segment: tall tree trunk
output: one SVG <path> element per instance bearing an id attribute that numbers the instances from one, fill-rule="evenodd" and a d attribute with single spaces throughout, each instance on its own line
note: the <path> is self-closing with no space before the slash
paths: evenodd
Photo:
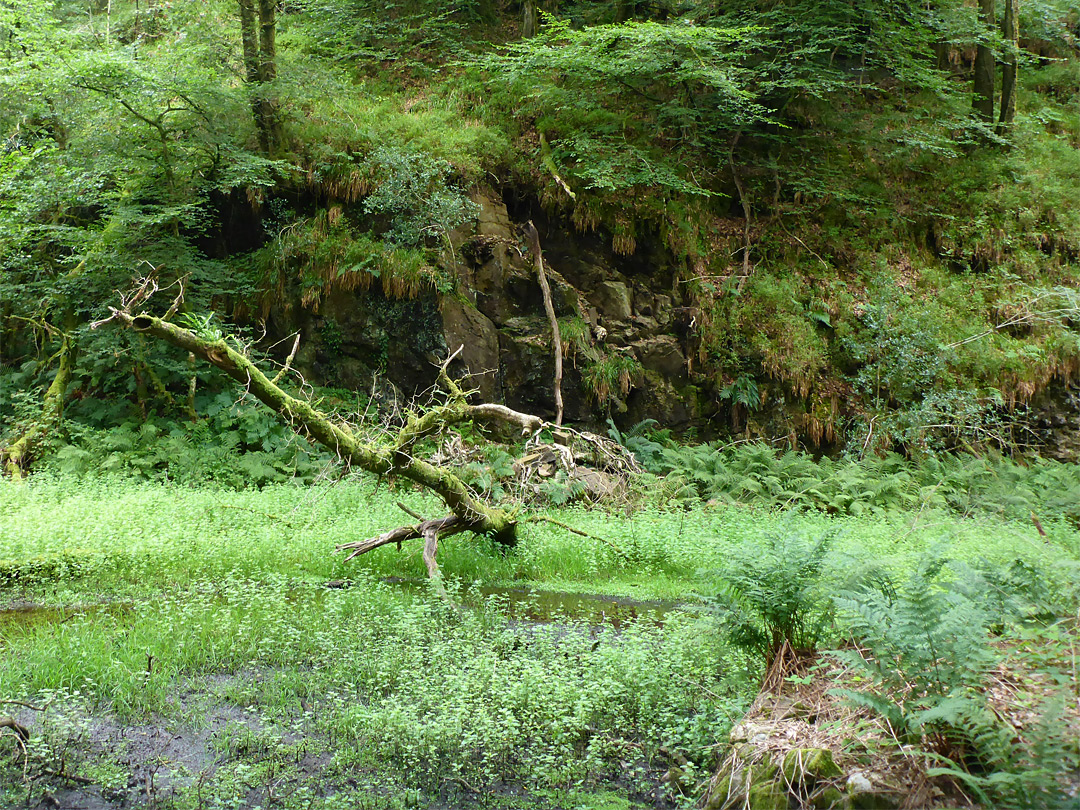
<path id="1" fill-rule="evenodd" d="M 269 97 L 269 89 L 266 85 L 276 79 L 276 16 L 274 0 L 259 0 L 256 10 L 255 0 L 238 0 L 245 72 L 245 79 L 252 93 L 252 111 L 262 151 L 269 155 L 275 152 L 282 140 L 280 117 L 276 101 Z"/>
<path id="2" fill-rule="evenodd" d="M 994 119 L 994 98 L 996 65 L 994 51 L 989 42 L 980 42 L 977 49 L 974 71 L 974 86 L 973 109 L 984 122 L 992 123 Z M 996 17 L 994 0 L 979 0 L 979 15 L 982 25 L 983 39 L 989 38 L 994 29 Z"/>
<path id="3" fill-rule="evenodd" d="M 238 0 L 240 15 L 245 80 L 251 93 L 252 114 L 258 136 L 260 148 L 264 153 L 269 154 L 271 147 L 269 133 L 264 122 L 262 105 L 257 89 L 260 82 L 260 63 L 258 29 L 253 0 Z"/>
<path id="4" fill-rule="evenodd" d="M 537 16 L 538 16 L 535 0 L 526 0 L 523 4 L 523 13 L 522 38 L 531 38 L 536 35 L 538 26 Z"/>
<path id="5" fill-rule="evenodd" d="M 1018 0 L 1005 0 L 1005 8 L 1002 26 L 1002 32 L 1007 48 L 1003 66 L 1000 112 L 997 134 L 1002 135 L 1009 129 L 1015 118 L 1016 106 L 1016 87 L 1018 68 L 1019 35 L 1018 14 Z"/>

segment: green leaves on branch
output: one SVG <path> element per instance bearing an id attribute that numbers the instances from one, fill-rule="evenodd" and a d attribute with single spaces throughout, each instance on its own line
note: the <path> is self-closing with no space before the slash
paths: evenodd
<path id="1" fill-rule="evenodd" d="M 536 121 L 536 126 L 549 137 L 554 161 L 584 188 L 614 191 L 640 186 L 658 186 L 678 193 L 710 194 L 706 173 L 698 178 L 679 160 L 680 154 L 716 144 L 719 133 L 763 122 L 769 117 L 751 89 L 755 74 L 745 63 L 748 54 L 743 45 L 750 28 L 714 28 L 690 24 L 668 25 L 651 22 L 596 26 L 574 31 L 566 22 L 549 21 L 540 36 L 510 45 L 503 53 L 480 57 L 475 62 L 484 70 L 487 84 Z"/>

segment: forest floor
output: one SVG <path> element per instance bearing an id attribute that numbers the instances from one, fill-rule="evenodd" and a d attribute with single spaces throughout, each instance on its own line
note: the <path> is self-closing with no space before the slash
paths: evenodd
<path id="1" fill-rule="evenodd" d="M 1067 523 L 1046 523 L 1044 537 L 1030 524 L 923 511 L 843 517 L 736 507 L 705 507 L 618 515 L 581 508 L 558 509 L 558 518 L 605 540 L 575 536 L 553 525 L 529 524 L 516 548 L 504 552 L 465 534 L 441 542 L 439 561 L 452 599 L 444 601 L 425 583 L 419 547 L 386 548 L 346 563 L 333 545 L 373 535 L 400 523 L 398 500 L 423 513 L 435 507 L 424 495 L 352 482 L 242 492 L 108 481 L 78 482 L 40 478 L 21 486 L 0 482 L 0 696 L 1 710 L 30 733 L 24 744 L 12 728 L 0 728 L 0 806 L 83 808 L 574 808 L 689 807 L 699 803 L 719 764 L 731 753 L 730 734 L 751 707 L 760 714 L 763 664 L 725 639 L 714 597 L 732 554 L 779 535 L 836 536 L 822 576 L 825 590 L 840 591 L 867 565 L 905 577 L 930 550 L 973 565 L 1024 562 L 1051 592 L 1065 592 L 1080 553 L 1080 532 Z M 1002 635 L 997 644 L 1026 647 L 1018 666 L 1077 701 L 1075 625 L 1051 620 Z M 843 735 L 854 762 L 870 755 L 854 727 Z"/>

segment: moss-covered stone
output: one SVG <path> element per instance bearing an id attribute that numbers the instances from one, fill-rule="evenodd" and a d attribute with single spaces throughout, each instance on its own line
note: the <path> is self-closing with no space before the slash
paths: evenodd
<path id="1" fill-rule="evenodd" d="M 789 806 L 789 795 L 784 786 L 778 782 L 763 783 L 751 787 L 748 794 L 748 810 L 786 810 Z"/>
<path id="2" fill-rule="evenodd" d="M 709 793 L 705 806 L 705 810 L 721 810 L 727 801 L 731 786 L 731 776 L 727 775 L 717 782 Z"/>
<path id="3" fill-rule="evenodd" d="M 840 776 L 843 771 L 835 764 L 831 750 L 822 748 L 791 749 L 785 756 L 781 767 L 781 771 L 787 783 L 795 785 L 811 784 Z"/>
<path id="4" fill-rule="evenodd" d="M 835 787 L 830 786 L 825 789 L 811 798 L 811 804 L 817 810 L 848 810 L 851 806 L 851 801 L 842 791 Z"/>

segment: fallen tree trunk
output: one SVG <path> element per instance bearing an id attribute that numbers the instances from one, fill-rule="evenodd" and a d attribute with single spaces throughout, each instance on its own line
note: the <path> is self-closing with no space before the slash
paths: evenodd
<path id="1" fill-rule="evenodd" d="M 526 434 L 536 433 L 545 423 L 540 418 L 498 405 L 470 405 L 463 390 L 441 369 L 440 380 L 449 395 L 446 404 L 409 416 L 392 441 L 376 444 L 362 441 L 351 429 L 332 420 L 305 401 L 289 395 L 262 372 L 253 361 L 222 337 L 208 338 L 149 314 L 134 315 L 111 307 L 111 318 L 139 333 L 158 338 L 211 363 L 232 378 L 294 428 L 335 453 L 344 462 L 380 476 L 400 477 L 417 483 L 438 495 L 452 513 L 450 517 L 398 529 L 360 543 L 341 546 L 355 550 L 349 558 L 389 543 L 426 536 L 433 531 L 435 537 L 466 531 L 493 537 L 497 541 L 511 546 L 516 540 L 517 520 L 508 512 L 482 502 L 459 477 L 452 472 L 411 455 L 415 442 L 450 426 L 468 421 L 509 423 L 518 426 Z"/>

